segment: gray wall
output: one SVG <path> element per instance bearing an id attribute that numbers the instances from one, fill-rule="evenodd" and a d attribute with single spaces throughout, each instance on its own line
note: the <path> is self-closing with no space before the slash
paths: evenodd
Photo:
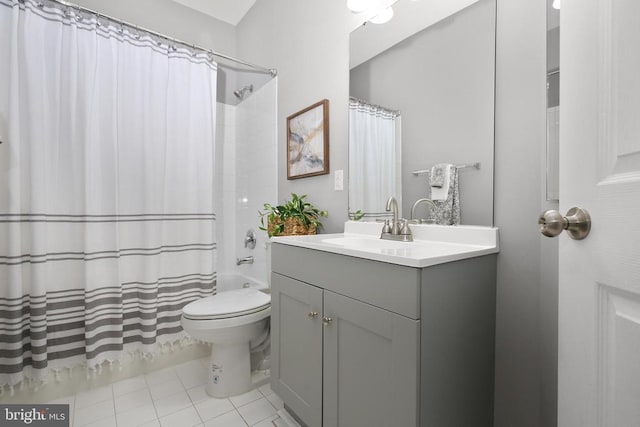
<path id="1" fill-rule="evenodd" d="M 77 0 L 73 3 L 101 12 L 105 14 L 157 32 L 211 49 L 217 52 L 233 56 L 236 52 L 236 36 L 235 27 L 227 23 L 198 12 L 170 0 L 111 0 L 107 1 L 101 0 Z"/>
<path id="2" fill-rule="evenodd" d="M 347 128 L 348 102 L 348 36 L 353 18 L 342 1 L 259 0 L 237 27 L 237 41 L 238 55 L 244 59 L 278 69 L 278 196 L 280 201 L 288 198 L 291 192 L 308 194 L 308 200 L 320 208 L 329 211 L 329 217 L 323 220 L 325 232 L 338 232 L 343 230 L 343 224 L 347 217 L 347 182 L 344 191 L 333 191 L 333 170 L 344 170 L 346 175 L 348 165 Z M 330 100 L 330 164 L 331 174 L 294 180 L 286 180 L 286 117 L 324 98 Z"/>
<path id="3" fill-rule="evenodd" d="M 499 0 L 497 43 L 495 223 L 500 229 L 500 252 L 498 262 L 495 426 L 552 426 L 556 425 L 557 343 L 557 241 L 541 237 L 536 225 L 539 212 L 552 206 L 544 200 L 544 155 L 546 131 L 546 101 L 545 97 L 546 63 L 546 19 L 545 2 L 534 0 Z"/>
<path id="4" fill-rule="evenodd" d="M 495 1 L 480 1 L 412 36 L 352 70 L 350 74 L 350 95 L 396 110 L 400 110 L 402 117 L 402 176 L 403 216 L 408 217 L 413 202 L 426 196 L 427 181 L 424 176 L 417 177 L 412 174 L 413 170 L 425 169 L 437 163 L 481 163 L 481 169 L 462 169 L 459 175 L 461 218 L 462 224 L 493 225 L 494 80 L 495 58 Z"/>

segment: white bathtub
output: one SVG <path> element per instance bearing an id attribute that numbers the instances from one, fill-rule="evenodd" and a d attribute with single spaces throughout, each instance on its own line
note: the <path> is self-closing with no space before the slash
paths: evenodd
<path id="1" fill-rule="evenodd" d="M 267 283 L 254 278 L 237 273 L 231 272 L 233 273 L 219 273 L 217 276 L 217 280 L 216 291 L 217 293 L 235 289 L 239 289 L 247 286 L 258 289 L 266 289 L 269 287 Z"/>

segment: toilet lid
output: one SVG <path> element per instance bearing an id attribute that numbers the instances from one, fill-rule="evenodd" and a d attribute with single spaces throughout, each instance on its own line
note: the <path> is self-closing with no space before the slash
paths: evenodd
<path id="1" fill-rule="evenodd" d="M 269 295 L 252 288 L 243 288 L 240 289 L 225 291 L 218 294 L 197 300 L 186 305 L 183 309 L 183 315 L 188 318 L 195 319 L 216 319 L 234 317 L 250 314 L 269 308 L 271 300 Z"/>

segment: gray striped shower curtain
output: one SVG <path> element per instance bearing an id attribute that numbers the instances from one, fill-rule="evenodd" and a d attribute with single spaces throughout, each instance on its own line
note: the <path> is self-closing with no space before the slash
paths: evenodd
<path id="1" fill-rule="evenodd" d="M 12 386 L 28 379 L 43 382 L 51 372 L 80 365 L 93 369 L 107 362 L 120 361 L 127 352 L 154 353 L 159 345 L 176 342 L 185 336 L 179 321 L 182 307 L 189 302 L 215 292 L 216 274 L 215 262 L 214 155 L 216 79 L 217 67 L 209 58 L 99 18 L 46 2 L 0 0 L 0 183 L 0 386 Z"/>

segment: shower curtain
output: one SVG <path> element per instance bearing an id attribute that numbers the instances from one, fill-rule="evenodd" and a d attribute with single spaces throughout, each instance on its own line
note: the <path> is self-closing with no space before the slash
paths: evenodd
<path id="1" fill-rule="evenodd" d="M 365 217 L 386 216 L 385 210 L 386 200 L 393 195 L 401 206 L 400 173 L 400 139 L 396 137 L 398 113 L 387 109 L 352 97 L 349 104 L 349 210 L 351 215 L 360 209 Z"/>
<path id="2" fill-rule="evenodd" d="M 85 364 L 89 370 L 101 367 L 104 361 L 120 361 L 127 352 L 149 355 L 186 337 L 180 325 L 181 309 L 186 303 L 215 292 L 215 222 L 213 181 L 216 83 L 217 66 L 206 55 L 193 52 L 101 18 L 48 2 L 0 0 L 0 179 L 0 385 L 14 385 L 24 380 L 45 381 L 50 372 Z"/>

